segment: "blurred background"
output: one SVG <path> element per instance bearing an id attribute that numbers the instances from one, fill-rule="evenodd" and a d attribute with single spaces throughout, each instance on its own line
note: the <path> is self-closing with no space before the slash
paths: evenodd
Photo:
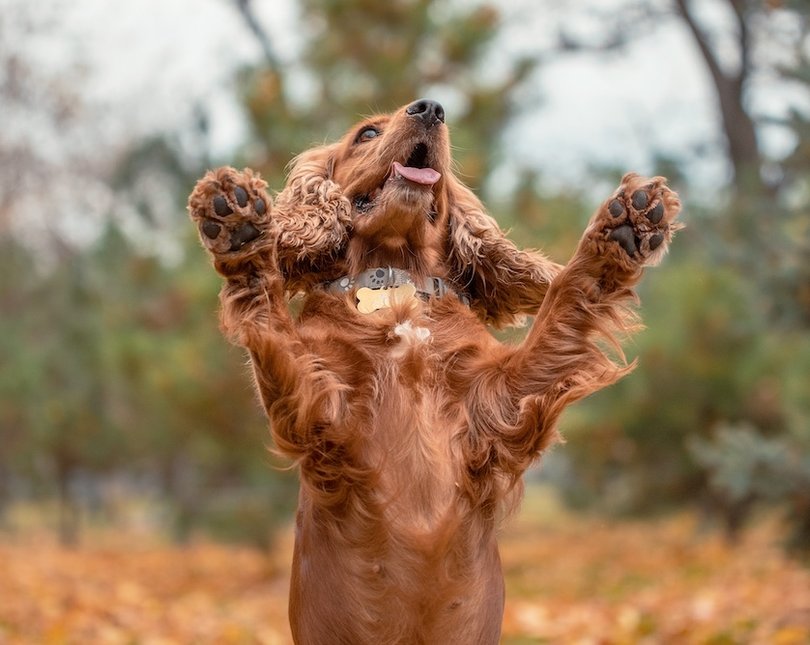
<path id="1" fill-rule="evenodd" d="M 567 443 L 554 449 L 532 473 L 529 506 L 609 524 L 618 518 L 695 517 L 695 527 L 719 531 L 731 545 L 766 521 L 776 523 L 772 540 L 797 556 L 810 552 L 810 12 L 807 0 L 528 0 L 173 0 L 109 3 L 98 0 L 1 0 L 0 19 L 0 540 L 19 545 L 33 535 L 76 547 L 106 530 L 182 544 L 198 538 L 271 549 L 284 537 L 296 500 L 296 477 L 268 454 L 269 434 L 251 385 L 245 355 L 220 338 L 216 318 L 218 282 L 187 220 L 184 204 L 196 178 L 215 165 L 253 166 L 280 190 L 286 164 L 296 152 L 337 137 L 361 115 L 390 110 L 425 95 L 446 107 L 459 172 L 521 246 L 540 247 L 560 263 L 567 260 L 591 212 L 627 170 L 666 175 L 684 200 L 686 224 L 662 267 L 649 272 L 640 291 L 645 329 L 626 348 L 640 365 L 630 377 L 568 410 L 561 425 Z"/>

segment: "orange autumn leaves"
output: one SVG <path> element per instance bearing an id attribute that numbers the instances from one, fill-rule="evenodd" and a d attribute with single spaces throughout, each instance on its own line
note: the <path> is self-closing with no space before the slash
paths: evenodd
<path id="1" fill-rule="evenodd" d="M 682 517 L 659 522 L 615 523 L 577 518 L 533 521 L 526 512 L 501 536 L 502 553 L 507 582 L 507 602 L 502 642 L 506 644 L 540 643 L 625 644 L 638 643 L 761 644 L 790 645 L 810 642 L 810 571 L 783 556 L 772 525 L 756 527 L 737 547 L 729 547 L 716 534 L 700 534 L 693 519 Z M 285 533 L 270 556 L 241 547 L 200 543 L 184 548 L 120 536 L 99 546 L 64 551 L 46 540 L 0 543 L 0 644 L 142 644 L 147 645 L 226 644 L 290 644 L 286 617 L 286 593 L 291 541 Z"/>
<path id="2" fill-rule="evenodd" d="M 618 523 L 582 519 L 547 529 L 521 521 L 500 541 L 507 582 L 507 606 L 504 624 L 504 643 L 533 642 L 607 644 L 661 643 L 714 645 L 751 644 L 810 644 L 810 570 L 787 558 L 779 546 L 777 533 L 772 525 L 755 528 L 735 548 L 728 545 L 719 535 L 700 533 L 694 518 L 678 517 L 658 522 Z"/>
<path id="3" fill-rule="evenodd" d="M 185 645 L 193 643 L 247 643 L 280 644 L 289 642 L 286 620 L 286 572 L 278 569 L 264 554 L 248 549 L 207 544 L 179 547 L 129 545 L 123 535 L 114 545 L 95 549 L 64 550 L 51 544 L 0 546 L 0 643 L 39 644 L 116 644 Z"/>

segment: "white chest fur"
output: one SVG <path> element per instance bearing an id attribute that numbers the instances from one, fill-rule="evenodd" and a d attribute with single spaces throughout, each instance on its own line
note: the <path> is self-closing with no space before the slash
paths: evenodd
<path id="1" fill-rule="evenodd" d="M 393 348 L 392 355 L 399 358 L 409 351 L 418 349 L 429 342 L 431 335 L 430 330 L 425 327 L 414 325 L 412 321 L 408 320 L 395 325 L 392 331 L 393 336 L 399 338 L 400 342 Z"/>

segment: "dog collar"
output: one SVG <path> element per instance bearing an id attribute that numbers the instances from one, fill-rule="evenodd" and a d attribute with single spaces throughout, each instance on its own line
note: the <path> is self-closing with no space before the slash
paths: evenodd
<path id="1" fill-rule="evenodd" d="M 469 301 L 465 294 L 460 295 L 448 285 L 447 281 L 438 277 L 430 277 L 420 280 L 415 279 L 408 271 L 389 266 L 370 269 L 355 276 L 345 276 L 323 284 L 325 290 L 337 294 L 356 293 L 358 310 L 365 314 L 382 308 L 389 307 L 392 299 L 405 300 L 417 296 L 423 299 L 440 298 L 447 294 L 452 294 L 468 306 Z"/>

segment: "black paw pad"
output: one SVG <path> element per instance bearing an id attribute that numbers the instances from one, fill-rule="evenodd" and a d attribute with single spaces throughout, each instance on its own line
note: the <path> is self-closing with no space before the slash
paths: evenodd
<path id="1" fill-rule="evenodd" d="M 649 247 L 652 252 L 661 245 L 664 240 L 664 236 L 661 234 L 655 234 L 650 238 L 649 243 Z"/>
<path id="2" fill-rule="evenodd" d="M 246 222 L 234 231 L 231 235 L 231 246 L 230 250 L 234 251 L 239 249 L 247 243 L 255 239 L 261 235 L 261 232 L 253 224 Z"/>
<path id="3" fill-rule="evenodd" d="M 623 249 L 631 256 L 632 256 L 636 253 L 638 248 L 637 245 L 632 227 L 628 225 L 623 225 L 613 230 L 610 235 L 610 239 L 618 242 Z"/>
<path id="4" fill-rule="evenodd" d="M 609 205 L 609 211 L 612 216 L 616 218 L 622 215 L 625 211 L 623 204 L 617 199 L 614 199 Z"/>
<path id="5" fill-rule="evenodd" d="M 640 189 L 633 193 L 632 198 L 632 204 L 634 208 L 638 210 L 642 209 L 646 207 L 649 201 L 648 194 L 644 190 Z"/>
<path id="6" fill-rule="evenodd" d="M 664 213 L 664 207 L 663 202 L 659 202 L 656 206 L 647 213 L 646 216 L 649 221 L 654 224 L 658 224 L 663 217 Z"/>
<path id="7" fill-rule="evenodd" d="M 241 187 L 237 186 L 234 190 L 234 196 L 237 202 L 240 207 L 244 207 L 247 205 L 248 197 L 247 192 Z"/>
<path id="8" fill-rule="evenodd" d="M 224 197 L 218 194 L 213 200 L 213 204 L 215 213 L 219 216 L 223 217 L 232 214 L 233 212 L 228 205 Z"/>
<path id="9" fill-rule="evenodd" d="M 265 214 L 266 210 L 266 205 L 263 199 L 257 198 L 254 203 L 254 208 L 257 214 L 261 215 Z"/>
<path id="10" fill-rule="evenodd" d="M 217 223 L 209 220 L 205 220 L 202 225 L 202 232 L 210 239 L 216 239 L 221 231 L 221 226 Z"/>

